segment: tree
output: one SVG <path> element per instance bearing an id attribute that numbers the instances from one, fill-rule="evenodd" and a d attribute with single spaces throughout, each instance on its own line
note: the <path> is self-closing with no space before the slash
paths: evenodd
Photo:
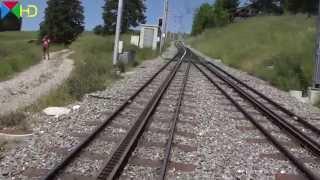
<path id="1" fill-rule="evenodd" d="M 206 3 L 204 4 L 203 4 L 198 8 L 194 17 L 192 31 L 192 35 L 195 35 L 200 33 L 205 29 L 209 27 L 214 25 L 213 11 L 213 7 L 210 4 Z"/>
<path id="2" fill-rule="evenodd" d="M 216 0 L 215 5 L 215 7 L 219 7 L 225 10 L 234 10 L 238 7 L 240 3 L 239 0 Z"/>
<path id="3" fill-rule="evenodd" d="M 72 43 L 84 30 L 84 17 L 83 13 L 84 11 L 82 6 L 80 0 L 47 0 L 47 7 L 45 10 L 45 17 L 44 21 L 40 25 L 40 38 L 46 35 L 50 36 L 53 42 L 59 43 L 63 43 L 67 45 Z"/>
<path id="4" fill-rule="evenodd" d="M 239 0 L 216 0 L 215 4 L 214 5 L 217 17 L 217 18 L 219 17 L 221 18 L 216 20 L 223 22 L 226 14 L 224 13 L 228 13 L 228 16 L 227 16 L 230 22 L 232 22 L 234 17 L 233 18 L 232 13 L 236 11 L 236 9 L 239 5 L 240 4 Z"/>
<path id="5" fill-rule="evenodd" d="M 301 13 L 316 14 L 318 9 L 318 5 L 319 1 L 317 0 L 285 0 L 285 8 L 290 12 L 295 14 L 297 13 Z"/>
<path id="6" fill-rule="evenodd" d="M 197 10 L 193 20 L 192 35 L 196 35 L 202 33 L 205 29 L 210 28 L 216 27 L 220 27 L 230 23 L 230 14 L 227 10 L 223 9 L 221 5 L 219 4 L 211 5 L 207 3 L 201 5 L 199 9 Z"/>
<path id="7" fill-rule="evenodd" d="M 214 9 L 214 27 L 221 27 L 226 25 L 232 22 L 232 19 L 230 14 L 228 10 L 221 8 L 223 7 L 217 6 Z"/>
<path id="8" fill-rule="evenodd" d="M 124 0 L 124 5 L 122 23 L 122 32 L 126 32 L 128 31 L 130 27 L 136 27 L 141 23 L 146 23 L 146 18 L 145 13 L 146 11 L 145 0 Z M 118 4 L 118 0 L 105 0 L 105 4 L 103 7 L 104 13 L 103 11 L 104 26 L 105 32 L 109 34 L 113 34 L 115 32 L 116 26 L 117 14 Z"/>
<path id="9" fill-rule="evenodd" d="M 281 14 L 283 13 L 283 9 L 282 4 L 283 0 L 250 0 L 251 3 L 254 8 L 261 12 L 266 13 L 274 13 Z"/>
<path id="10" fill-rule="evenodd" d="M 102 25 L 97 25 L 99 26 L 96 26 L 93 30 L 94 33 L 98 35 L 104 35 L 105 33 L 104 34 L 104 29 Z"/>

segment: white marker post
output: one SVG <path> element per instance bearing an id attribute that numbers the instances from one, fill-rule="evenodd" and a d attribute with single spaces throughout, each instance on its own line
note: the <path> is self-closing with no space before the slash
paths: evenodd
<path id="1" fill-rule="evenodd" d="M 114 47 L 113 62 L 113 66 L 116 66 L 118 62 L 117 63 L 118 59 L 118 56 L 119 42 L 121 30 L 122 15 L 123 9 L 123 0 L 119 0 L 118 7 L 117 23 L 116 28 L 115 40 Z"/>

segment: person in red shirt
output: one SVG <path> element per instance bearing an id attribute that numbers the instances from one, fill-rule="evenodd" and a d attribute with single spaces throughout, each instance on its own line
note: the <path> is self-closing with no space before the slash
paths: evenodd
<path id="1" fill-rule="evenodd" d="M 43 54 L 43 58 L 45 61 L 46 57 L 47 55 L 48 60 L 50 59 L 50 55 L 49 48 L 51 40 L 50 40 L 49 36 L 45 35 L 47 36 L 44 36 L 42 40 Z"/>

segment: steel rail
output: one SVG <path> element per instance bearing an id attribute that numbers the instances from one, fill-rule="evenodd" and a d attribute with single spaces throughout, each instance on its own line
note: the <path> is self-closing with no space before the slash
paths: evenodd
<path id="1" fill-rule="evenodd" d="M 320 157 L 320 144 L 316 142 L 316 141 L 312 139 L 304 133 L 294 126 L 286 121 L 286 120 L 275 113 L 267 107 L 253 97 L 242 89 L 237 85 L 233 83 L 228 79 L 222 75 L 220 74 L 222 73 L 217 72 L 206 64 L 201 61 L 199 62 L 205 67 L 212 73 L 220 79 L 224 81 L 244 98 L 247 100 L 257 108 L 272 121 L 279 127 L 282 128 L 299 141 L 300 141 L 302 145 L 306 146 L 312 152 L 317 156 Z"/>
<path id="2" fill-rule="evenodd" d="M 311 124 L 307 121 L 302 118 L 291 111 L 282 106 L 276 102 L 269 98 L 265 95 L 259 92 L 255 89 L 250 86 L 246 83 L 240 80 L 223 69 L 217 65 L 212 62 L 208 61 L 206 61 L 208 64 L 225 74 L 232 79 L 238 83 L 242 85 L 246 88 L 253 92 L 267 101 L 271 104 L 279 109 L 286 114 L 291 117 L 295 120 L 301 124 L 305 127 L 308 128 L 315 133 L 319 135 L 320 135 L 320 129 Z"/>
<path id="3" fill-rule="evenodd" d="M 181 111 L 181 108 L 185 90 L 186 89 L 186 85 L 189 78 L 189 74 L 191 65 L 191 63 L 189 59 L 188 62 L 187 68 L 185 72 L 184 77 L 182 84 L 182 86 L 179 92 L 178 102 L 177 103 L 174 116 L 173 115 L 173 120 L 170 127 L 169 137 L 167 141 L 165 152 L 165 157 L 162 164 L 160 172 L 160 179 L 163 180 L 165 179 L 167 172 L 169 163 L 171 156 L 171 152 L 173 144 L 174 136 L 175 136 L 176 128 L 179 119 L 179 115 Z"/>
<path id="4" fill-rule="evenodd" d="M 60 170 L 62 170 L 67 167 L 66 166 L 70 164 L 71 161 L 75 159 L 75 158 L 84 148 L 88 146 L 91 141 L 101 132 L 105 129 L 105 127 L 111 123 L 113 119 L 129 105 L 130 105 L 135 98 L 156 78 L 161 72 L 179 56 L 179 51 L 175 56 L 158 70 L 145 84 L 141 87 L 131 96 L 117 109 L 103 122 L 101 126 L 97 127 L 88 137 L 73 149 L 61 162 L 52 169 L 49 172 L 43 179 L 46 180 L 51 180 L 55 178 L 58 174 Z"/>
<path id="5" fill-rule="evenodd" d="M 284 146 L 273 136 L 269 133 L 267 129 L 266 129 L 260 124 L 258 122 L 252 115 L 248 112 L 222 88 L 219 84 L 215 82 L 212 77 L 202 70 L 199 66 L 194 63 L 193 64 L 208 80 L 224 94 L 224 96 L 232 102 L 240 112 L 242 112 L 245 117 L 251 122 L 278 148 L 279 152 L 280 151 L 308 178 L 311 180 L 319 180 L 319 176 L 317 175 L 312 171 L 306 167 L 302 161 L 298 159 Z"/>
<path id="6" fill-rule="evenodd" d="M 146 125 L 156 109 L 161 99 L 178 71 L 187 52 L 186 49 L 184 54 L 180 60 L 176 65 L 172 71 L 170 75 L 168 75 L 166 79 L 156 92 L 148 103 L 148 104 L 134 124 L 130 129 L 126 135 L 121 141 L 115 150 L 111 155 L 109 159 L 103 166 L 103 167 L 97 176 L 97 179 L 102 180 L 108 179 L 109 180 L 118 178 L 135 148 L 138 142 L 144 131 Z"/>

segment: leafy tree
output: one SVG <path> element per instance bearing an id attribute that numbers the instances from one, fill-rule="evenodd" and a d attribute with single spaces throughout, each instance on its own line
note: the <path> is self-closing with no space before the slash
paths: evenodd
<path id="1" fill-rule="evenodd" d="M 240 3 L 239 0 L 216 0 L 215 5 L 215 7 L 219 7 L 225 10 L 234 10 L 238 7 Z"/>
<path id="2" fill-rule="evenodd" d="M 215 10 L 217 14 L 216 13 L 218 19 L 215 19 L 221 23 L 221 22 L 226 20 L 225 17 L 228 17 L 228 19 L 231 23 L 233 20 L 233 18 L 232 13 L 235 12 L 236 8 L 238 7 L 240 3 L 239 0 L 216 0 L 215 5 L 214 3 Z M 227 13 L 229 14 L 226 14 Z"/>
<path id="3" fill-rule="evenodd" d="M 286 0 L 285 3 L 285 8 L 292 13 L 297 13 L 301 10 L 302 2 L 301 0 Z"/>
<path id="4" fill-rule="evenodd" d="M 204 4 L 198 9 L 194 17 L 192 31 L 191 35 L 196 35 L 202 33 L 205 29 L 210 28 L 216 27 L 220 27 L 230 23 L 230 13 L 219 4 L 211 5 L 207 3 Z"/>
<path id="5" fill-rule="evenodd" d="M 319 1 L 317 0 L 285 0 L 285 6 L 288 11 L 295 14 L 296 13 L 301 13 L 316 14 L 318 9 L 318 5 Z"/>
<path id="6" fill-rule="evenodd" d="M 105 34 L 104 29 L 105 28 L 101 25 L 97 25 L 99 26 L 96 26 L 93 30 L 94 33 L 98 35 L 102 35 Z"/>
<path id="7" fill-rule="evenodd" d="M 122 32 L 126 32 L 128 31 L 130 27 L 136 27 L 141 23 L 146 23 L 146 18 L 145 13 L 146 11 L 145 0 L 124 0 L 124 6 L 122 20 Z M 115 32 L 116 27 L 116 23 L 118 6 L 118 0 L 105 0 L 105 4 L 103 7 L 104 13 L 103 11 L 104 26 L 105 32 L 111 34 Z"/>
<path id="8" fill-rule="evenodd" d="M 193 21 L 192 34 L 193 35 L 195 35 L 201 33 L 204 29 L 214 25 L 213 11 L 213 7 L 210 4 L 206 3 L 202 5 L 201 5 L 198 10 L 197 10 Z"/>
<path id="9" fill-rule="evenodd" d="M 224 26 L 228 24 L 232 21 L 230 14 L 228 11 L 228 10 L 221 8 L 223 7 L 217 6 L 214 9 L 214 27 L 220 27 Z"/>
<path id="10" fill-rule="evenodd" d="M 283 0 L 250 0 L 250 3 L 251 1 L 253 7 L 259 11 L 265 13 L 275 13 L 279 14 L 283 13 L 283 9 L 281 4 Z"/>
<path id="11" fill-rule="evenodd" d="M 40 38 L 46 35 L 50 36 L 54 42 L 67 44 L 71 44 L 84 30 L 84 22 L 83 7 L 80 0 L 47 0 L 47 7 L 45 11 L 45 17 L 44 21 L 40 25 Z"/>

